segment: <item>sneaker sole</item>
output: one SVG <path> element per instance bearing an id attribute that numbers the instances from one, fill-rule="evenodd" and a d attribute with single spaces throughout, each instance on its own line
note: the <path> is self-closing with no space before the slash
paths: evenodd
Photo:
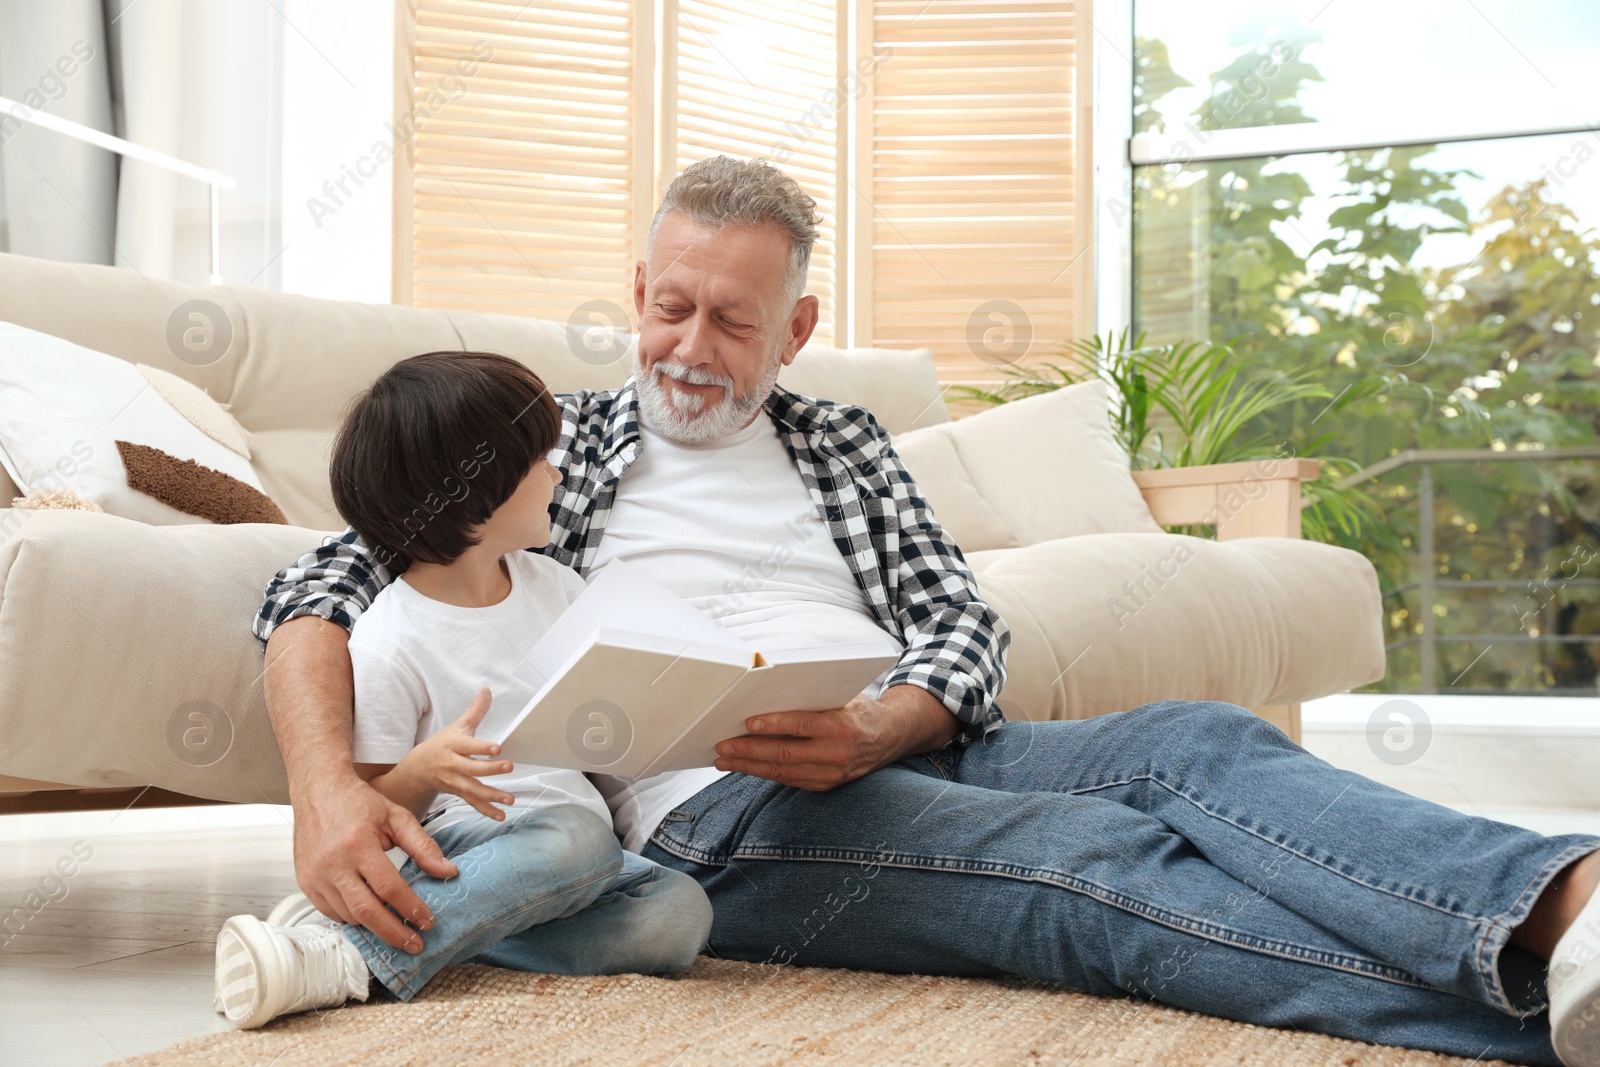
<path id="1" fill-rule="evenodd" d="M 319 912 L 303 893 L 293 893 L 281 900 L 272 910 L 264 922 L 271 926 L 295 926 L 307 921 L 321 921 Z M 214 991 L 213 1009 L 218 1014 L 226 1014 L 220 982 Z"/>
<path id="2" fill-rule="evenodd" d="M 264 995 L 264 988 L 281 968 L 269 934 L 260 920 L 248 914 L 229 918 L 218 935 L 214 987 L 216 1001 L 222 1005 L 222 1014 L 238 1029 L 254 1029 L 276 1017 Z"/>
<path id="3" fill-rule="evenodd" d="M 1571 1004 L 1562 1014 L 1561 1023 L 1552 1029 L 1552 1043 L 1559 1058 L 1570 1067 L 1600 1067 L 1600 986 L 1586 991 L 1577 1003 Z"/>

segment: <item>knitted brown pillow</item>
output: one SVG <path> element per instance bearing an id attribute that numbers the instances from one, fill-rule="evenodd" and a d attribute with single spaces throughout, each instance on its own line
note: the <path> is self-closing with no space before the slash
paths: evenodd
<path id="1" fill-rule="evenodd" d="M 117 440 L 115 444 L 126 470 L 129 487 L 176 509 L 220 524 L 253 523 L 288 524 L 287 518 L 269 497 L 234 477 L 201 465 L 191 460 L 180 459 L 153 447 Z"/>

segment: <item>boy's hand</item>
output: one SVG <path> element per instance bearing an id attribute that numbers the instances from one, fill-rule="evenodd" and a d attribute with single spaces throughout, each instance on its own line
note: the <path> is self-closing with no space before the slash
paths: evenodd
<path id="1" fill-rule="evenodd" d="M 501 750 L 498 744 L 476 738 L 475 733 L 491 704 L 490 689 L 481 688 L 469 709 L 460 717 L 418 745 L 394 769 L 421 785 L 458 796 L 487 817 L 503 821 L 506 813 L 494 803 L 511 804 L 515 798 L 501 789 L 482 782 L 479 778 L 511 772 L 514 766 L 510 761 L 479 759 L 474 756 L 497 756 Z"/>

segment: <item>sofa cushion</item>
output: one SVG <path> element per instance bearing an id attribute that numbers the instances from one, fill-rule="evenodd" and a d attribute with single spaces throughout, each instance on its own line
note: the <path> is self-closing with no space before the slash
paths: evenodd
<path id="1" fill-rule="evenodd" d="M 295 527 L 259 525 L 155 527 L 110 515 L 64 511 L 0 512 L 0 709 L 0 774 L 93 787 L 157 785 L 193 795 L 234 801 L 285 803 L 284 767 L 266 714 L 261 682 L 262 652 L 248 627 L 267 583 L 278 569 L 318 544 L 323 535 Z"/>
<path id="2" fill-rule="evenodd" d="M 615 331 L 616 344 L 606 343 L 607 324 L 628 322 L 619 309 L 573 324 L 495 314 L 340 301 L 242 287 L 188 287 L 144 278 L 129 269 L 59 263 L 0 253 L 0 318 L 133 362 L 141 362 L 178 375 L 228 405 L 247 430 L 333 430 L 350 398 L 396 361 L 425 351 L 464 348 L 498 352 L 524 361 L 556 391 L 615 388 L 630 374 L 636 335 Z M 781 383 L 799 393 L 869 407 L 891 433 L 947 421 L 929 350 L 839 349 L 811 344 L 782 372 Z M 203 350 L 189 351 L 180 340 L 193 334 L 210 342 Z"/>
<path id="3" fill-rule="evenodd" d="M 897 436 L 893 443 L 941 521 L 966 551 L 997 548 L 1096 533 L 1160 532 L 1130 472 L 1129 463 L 1110 430 L 1106 384 L 1096 380 L 998 406 L 954 422 Z M 929 443 L 928 437 L 946 437 L 948 444 Z M 988 516 L 966 514 L 987 508 Z M 969 533 L 970 543 L 955 530 Z"/>
<path id="4" fill-rule="evenodd" d="M 779 384 L 802 395 L 865 406 L 891 435 L 952 421 L 943 401 L 931 349 L 921 348 L 908 351 L 870 348 L 841 349 L 809 344 L 798 353 L 794 361 L 780 373 Z"/>
<path id="5" fill-rule="evenodd" d="M 608 389 L 620 386 L 631 372 L 636 336 L 624 330 L 611 329 L 608 323 L 628 321 L 617 313 L 595 316 L 569 324 L 502 314 L 450 311 L 447 317 L 460 337 L 463 349 L 493 352 L 510 356 L 528 365 L 556 394 L 584 389 Z"/>
<path id="6" fill-rule="evenodd" d="M 0 774 L 89 786 L 154 785 L 214 799 L 282 803 L 286 793 L 282 765 L 265 712 L 261 684 L 262 652 L 248 628 L 270 577 L 326 536 L 301 528 L 262 525 L 155 527 L 91 512 L 0 512 Z M 1084 718 L 1172 697 L 1227 700 L 1250 706 L 1312 699 L 1379 679 L 1384 665 L 1376 575 L 1362 556 L 1332 546 L 1270 537 L 1221 544 L 1164 534 L 1086 535 L 968 556 L 982 593 L 1011 627 L 1004 709 L 1011 719 Z M 205 750 L 208 729 L 230 732 L 226 753 Z"/>
<path id="7" fill-rule="evenodd" d="M 1252 538 L 1223 543 L 1162 533 L 1088 535 L 1007 550 L 968 554 L 980 591 L 1012 629 L 1007 682 L 1001 702 L 1009 717 L 1033 719 L 1085 718 L 1168 698 L 1223 700 L 1249 707 L 1296 702 L 1343 691 L 1383 678 L 1385 667 L 1379 587 L 1372 565 L 1358 553 L 1324 544 L 1281 538 Z"/>
<path id="8" fill-rule="evenodd" d="M 290 524 L 314 530 L 343 531 L 347 525 L 334 508 L 328 474 L 328 460 L 336 431 L 326 428 L 264 430 L 253 434 L 254 466 L 266 492 L 282 510 Z"/>
<path id="9" fill-rule="evenodd" d="M 349 401 L 397 361 L 424 352 L 460 348 L 460 338 L 443 312 L 412 307 L 332 301 L 255 289 L 233 289 L 239 319 L 232 324 L 237 350 L 226 359 L 236 365 L 229 401 L 234 415 L 252 432 L 276 429 L 319 430 L 336 428 Z"/>
<path id="10" fill-rule="evenodd" d="M 948 426 L 939 426 L 894 436 L 891 445 L 912 476 L 939 523 L 964 552 L 1018 547 L 1021 542 L 996 514 L 993 505 L 983 497 L 961 459 Z"/>
<path id="11" fill-rule="evenodd" d="M 175 373 L 200 387 L 220 403 L 230 403 L 237 369 L 234 359 L 248 341 L 234 329 L 243 317 L 232 295 L 240 290 L 224 287 L 191 287 L 144 276 L 125 268 L 56 262 L 0 253 L 0 318 L 130 362 L 142 363 Z M 183 344 L 198 337 L 213 343 L 213 351 L 189 351 Z M 247 429 L 254 429 L 249 419 L 241 417 Z"/>

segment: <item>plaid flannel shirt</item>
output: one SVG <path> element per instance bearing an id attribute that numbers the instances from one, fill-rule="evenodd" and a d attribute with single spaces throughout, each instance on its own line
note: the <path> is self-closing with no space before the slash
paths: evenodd
<path id="1" fill-rule="evenodd" d="M 981 598 L 960 550 L 939 525 L 875 418 L 863 407 L 817 401 L 776 386 L 764 405 L 878 623 L 907 647 L 884 687 L 910 683 L 929 691 L 964 724 L 961 741 L 977 740 L 1003 719 L 995 700 L 1004 682 L 1008 627 Z M 586 576 L 595 559 L 621 476 L 640 450 L 637 398 L 631 380 L 615 391 L 561 394 L 562 436 L 549 458 L 564 474 L 552 503 L 552 540 L 540 551 Z M 319 615 L 348 629 L 393 576 L 351 529 L 302 557 L 271 580 L 253 628 L 263 642 L 276 626 L 299 616 Z"/>

